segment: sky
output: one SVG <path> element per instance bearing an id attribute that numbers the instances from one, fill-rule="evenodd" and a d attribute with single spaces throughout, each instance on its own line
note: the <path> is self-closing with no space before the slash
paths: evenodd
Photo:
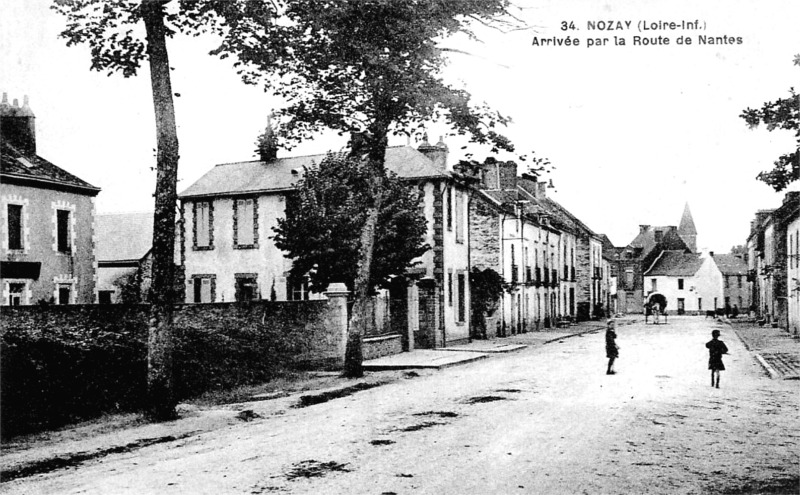
<path id="1" fill-rule="evenodd" d="M 517 0 L 515 12 L 528 29 L 505 32 L 477 27 L 480 43 L 462 37 L 440 40 L 441 46 L 455 50 L 443 76 L 514 120 L 504 132 L 513 140 L 519 153 L 549 158 L 555 169 L 544 177 L 556 186 L 547 192 L 597 233 L 606 233 L 615 245 L 624 246 L 634 238 L 640 225 L 677 225 L 688 202 L 698 231 L 698 247 L 727 253 L 732 246 L 745 243 L 755 210 L 780 206 L 783 196 L 754 178 L 759 171 L 770 169 L 775 158 L 797 146 L 790 131 L 749 130 L 739 115 L 743 109 L 788 96 L 790 87 L 800 87 L 800 68 L 791 62 L 800 51 L 800 2 L 795 0 L 595 1 Z M 0 8 L 0 89 L 12 100 L 27 96 L 36 115 L 38 154 L 103 190 L 97 198 L 97 213 L 151 211 L 155 179 L 155 123 L 147 67 L 132 79 L 90 71 L 89 49 L 85 46 L 68 47 L 58 36 L 65 22 L 44 0 L 4 0 Z M 261 88 L 243 84 L 229 62 L 208 55 L 215 41 L 204 36 L 169 40 L 180 149 L 179 191 L 185 189 L 216 164 L 253 159 L 254 141 L 266 124 L 266 115 L 281 103 Z M 444 135 L 452 164 L 468 153 L 480 161 L 491 152 L 449 135 L 447 127 L 431 122 L 431 139 Z M 279 154 L 285 156 L 339 150 L 347 143 L 332 133 Z M 741 38 L 741 43 L 700 44 L 699 36 Z M 668 22 L 698 21 L 699 30 L 670 29 Z M 569 37 L 579 46 L 542 46 L 542 41 Z M 669 44 L 634 45 L 634 36 L 648 39 L 669 38 Z M 618 30 L 589 29 L 600 21 Z M 693 40 L 691 45 L 676 43 L 681 36 Z M 389 144 L 407 144 L 400 136 Z M 617 45 L 614 38 L 626 40 L 626 46 Z"/>

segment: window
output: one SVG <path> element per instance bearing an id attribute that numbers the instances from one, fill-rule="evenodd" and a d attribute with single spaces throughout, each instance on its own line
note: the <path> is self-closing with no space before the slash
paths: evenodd
<path id="1" fill-rule="evenodd" d="M 634 286 L 634 271 L 631 269 L 627 269 L 626 272 L 626 287 L 629 288 L 633 288 Z"/>
<path id="2" fill-rule="evenodd" d="M 26 283 L 9 283 L 8 286 L 9 297 L 8 298 L 8 305 L 13 306 L 18 306 L 24 304 L 25 300 Z"/>
<path id="3" fill-rule="evenodd" d="M 60 305 L 67 305 L 71 303 L 71 286 L 67 285 L 60 285 L 58 288 L 58 298 L 57 303 Z"/>
<path id="4" fill-rule="evenodd" d="M 742 289 L 742 277 L 741 275 L 737 275 L 737 278 L 738 288 Z"/>
<path id="5" fill-rule="evenodd" d="M 702 311 L 702 298 L 698 298 L 698 311 Z"/>
<path id="6" fill-rule="evenodd" d="M 287 300 L 292 301 L 300 301 L 309 299 L 309 294 L 305 278 L 299 280 L 289 277 L 287 280 L 287 291 L 286 289 Z"/>
<path id="7" fill-rule="evenodd" d="M 234 201 L 234 246 L 238 248 L 252 248 L 256 247 L 256 204 L 254 199 L 249 198 L 247 199 L 238 199 Z"/>
<path id="8" fill-rule="evenodd" d="M 257 274 L 235 274 L 236 283 L 235 290 L 235 298 L 237 302 L 242 302 L 255 300 L 259 298 L 257 279 Z"/>
<path id="9" fill-rule="evenodd" d="M 112 296 L 115 291 L 111 290 L 100 290 L 98 293 L 98 304 L 112 304 Z"/>
<path id="10" fill-rule="evenodd" d="M 199 202 L 195 204 L 194 226 L 195 230 L 195 248 L 209 248 L 213 247 L 213 226 L 212 207 L 210 202 Z"/>
<path id="11" fill-rule="evenodd" d="M 463 272 L 458 274 L 457 278 L 458 288 L 458 303 L 457 322 L 461 323 L 465 322 L 466 314 L 466 278 Z"/>
<path id="12" fill-rule="evenodd" d="M 452 272 L 448 272 L 448 306 L 452 307 L 453 305 L 453 291 L 454 287 L 453 282 L 453 274 Z"/>
<path id="13" fill-rule="evenodd" d="M 70 211 L 66 210 L 57 210 L 57 248 L 58 252 L 67 253 L 71 252 L 70 220 Z"/>
<path id="14" fill-rule="evenodd" d="M 727 276 L 724 276 L 724 286 L 726 289 L 729 288 L 730 284 L 729 283 L 729 276 L 725 275 Z"/>
<path id="15" fill-rule="evenodd" d="M 213 277 L 207 276 L 194 276 L 192 279 L 192 284 L 193 296 L 192 301 L 195 303 L 208 303 L 213 302 L 213 286 L 215 281 Z"/>
<path id="16" fill-rule="evenodd" d="M 455 226 L 456 242 L 460 243 L 464 243 L 464 200 L 462 192 L 456 190 L 455 193 L 455 220 L 456 224 Z"/>
<path id="17" fill-rule="evenodd" d="M 23 249 L 22 209 L 22 205 L 12 204 L 8 204 L 8 249 L 13 250 L 19 250 Z"/>
<path id="18" fill-rule="evenodd" d="M 684 279 L 678 279 L 678 290 L 683 290 L 684 288 Z"/>
<path id="19" fill-rule="evenodd" d="M 657 291 L 657 279 L 653 278 L 651 280 L 651 290 L 653 291 Z"/>

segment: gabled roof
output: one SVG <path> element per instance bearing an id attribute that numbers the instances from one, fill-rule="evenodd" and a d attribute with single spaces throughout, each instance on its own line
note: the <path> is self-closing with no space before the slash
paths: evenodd
<path id="1" fill-rule="evenodd" d="M 649 227 L 638 234 L 628 246 L 635 249 L 641 249 L 641 256 L 646 257 L 656 250 L 691 251 L 682 237 L 678 234 L 676 227 L 672 226 L 658 226 L 654 227 Z M 656 242 L 656 231 L 662 231 L 662 238 L 660 242 Z"/>
<path id="2" fill-rule="evenodd" d="M 747 275 L 748 271 L 747 263 L 740 257 L 732 254 L 714 254 L 713 258 L 717 265 L 720 271 L 724 275 Z"/>
<path id="3" fill-rule="evenodd" d="M 259 160 L 222 164 L 217 165 L 179 195 L 181 198 L 273 192 L 290 190 L 303 174 L 303 168 L 316 166 L 325 158 L 326 154 L 317 154 L 295 157 L 287 157 L 265 162 Z M 409 146 L 387 147 L 386 154 L 386 169 L 405 179 L 443 178 L 452 177 L 449 172 L 434 165 L 432 161 L 422 153 Z"/>
<path id="4" fill-rule="evenodd" d="M 97 195 L 101 189 L 94 186 L 35 154 L 27 154 L 4 140 L 1 147 L 0 166 L 0 173 L 4 182 L 11 183 L 22 183 L 50 189 L 62 189 L 75 190 L 93 196 Z"/>
<path id="5" fill-rule="evenodd" d="M 669 276 L 686 277 L 693 276 L 703 264 L 703 260 L 699 254 L 695 253 L 686 253 L 682 251 L 672 250 L 663 251 L 650 269 L 643 274 L 646 276 Z"/>
<path id="6" fill-rule="evenodd" d="M 147 213 L 96 214 L 97 232 L 96 257 L 98 262 L 119 261 L 139 261 L 149 252 L 152 246 L 153 228 L 153 212 Z"/>
<path id="7" fill-rule="evenodd" d="M 529 201 L 531 209 L 537 213 L 543 213 L 549 216 L 553 224 L 576 234 L 580 232 L 599 239 L 598 235 L 565 208 L 553 199 L 546 197 L 536 197 L 536 195 L 525 187 L 526 181 L 519 181 L 517 189 L 521 199 Z M 531 182 L 529 184 L 536 184 Z"/>

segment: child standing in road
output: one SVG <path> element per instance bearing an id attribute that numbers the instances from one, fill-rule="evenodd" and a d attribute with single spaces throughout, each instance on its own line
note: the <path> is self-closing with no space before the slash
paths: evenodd
<path id="1" fill-rule="evenodd" d="M 609 360 L 608 363 L 607 374 L 610 375 L 616 374 L 613 368 L 614 363 L 619 354 L 619 348 L 616 343 L 615 320 L 608 320 L 607 324 L 606 339 L 606 352 Z"/>
<path id="2" fill-rule="evenodd" d="M 706 346 L 709 350 L 709 363 L 708 367 L 711 372 L 711 386 L 719 389 L 720 371 L 725 369 L 722 359 L 722 355 L 728 353 L 728 349 L 724 343 L 719 338 L 720 334 L 720 330 L 712 330 L 712 340 L 706 343 Z"/>

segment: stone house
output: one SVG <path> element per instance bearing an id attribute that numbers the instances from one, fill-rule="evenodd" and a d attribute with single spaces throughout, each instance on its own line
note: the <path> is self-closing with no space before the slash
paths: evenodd
<path id="1" fill-rule="evenodd" d="M 751 225 L 751 231 L 747 241 L 748 257 L 748 266 L 753 287 L 753 303 L 759 316 L 790 331 L 790 322 L 798 319 L 797 314 L 790 314 L 790 307 L 794 309 L 796 299 L 792 277 L 791 264 L 794 241 L 789 238 L 790 228 L 796 221 L 800 212 L 800 192 L 788 192 L 784 198 L 783 204 L 778 209 L 758 211 Z"/>
<path id="2" fill-rule="evenodd" d="M 526 176 L 518 177 L 516 163 L 488 160 L 481 172 L 481 179 L 469 204 L 470 230 L 470 258 L 472 267 L 479 270 L 491 269 L 501 275 L 506 287 L 496 316 L 487 322 L 487 337 L 513 335 L 552 326 L 559 315 L 575 315 L 574 288 L 574 256 L 575 238 L 555 225 L 536 203 L 536 196 L 544 196 L 544 183 L 530 184 L 525 188 L 522 183 L 535 180 Z M 574 295 L 571 304 L 567 294 Z M 572 282 L 571 292 L 566 286 Z"/>
<path id="3" fill-rule="evenodd" d="M 788 314 L 788 329 L 792 334 L 797 335 L 800 333 L 800 215 L 795 214 L 792 218 L 788 219 L 787 228 L 787 292 Z"/>
<path id="4" fill-rule="evenodd" d="M 0 108 L 0 137 L 2 152 L 0 172 L 1 229 L 2 245 L 0 252 L 0 283 L 3 305 L 29 305 L 41 302 L 63 304 L 87 304 L 96 301 L 95 215 L 95 199 L 100 190 L 38 155 L 36 143 L 35 118 L 26 98 L 21 107 L 16 100 L 10 105 L 4 92 Z"/>
<path id="5" fill-rule="evenodd" d="M 272 148 L 258 160 L 217 165 L 180 194 L 182 268 L 186 278 L 186 303 L 217 302 L 255 299 L 304 300 L 325 297 L 307 292 L 304 281 L 289 278 L 292 261 L 275 246 L 272 236 L 279 217 L 285 215 L 287 198 L 306 167 L 313 167 L 323 159 L 325 154 L 278 158 Z M 427 243 L 431 248 L 408 274 L 399 274 L 391 290 L 383 294 L 385 303 L 380 311 L 387 319 L 378 323 L 375 333 L 385 334 L 401 343 L 403 349 L 442 347 L 468 341 L 470 324 L 469 273 L 469 234 L 467 208 L 470 189 L 447 169 L 447 147 L 441 142 L 431 146 L 426 140 L 418 149 L 408 146 L 389 147 L 386 152 L 386 168 L 419 188 L 422 193 L 422 208 L 428 221 Z"/>
<path id="6" fill-rule="evenodd" d="M 748 267 L 747 263 L 742 255 L 730 254 L 714 254 L 712 251 L 711 256 L 714 260 L 723 276 L 723 307 L 727 311 L 731 311 L 735 308 L 737 313 L 748 312 L 752 303 L 751 298 L 751 290 L 748 274 Z"/>
<path id="7" fill-rule="evenodd" d="M 556 293 L 557 304 L 553 305 L 557 310 L 555 315 L 570 316 L 581 322 L 605 314 L 605 296 L 603 264 L 603 251 L 602 238 L 564 207 L 546 194 L 547 187 L 544 183 L 536 181 L 524 174 L 519 186 L 526 192 L 531 203 L 544 218 L 561 233 L 561 241 L 557 248 L 558 254 L 551 253 L 551 264 L 560 275 L 560 290 Z"/>
<path id="8" fill-rule="evenodd" d="M 661 294 L 666 298 L 667 304 L 666 310 L 667 314 L 698 314 L 721 307 L 723 300 L 723 277 L 711 254 L 707 256 L 697 253 L 690 253 L 683 250 L 665 250 L 660 253 L 650 268 L 644 272 L 645 298 L 649 298 L 654 294 Z"/>

